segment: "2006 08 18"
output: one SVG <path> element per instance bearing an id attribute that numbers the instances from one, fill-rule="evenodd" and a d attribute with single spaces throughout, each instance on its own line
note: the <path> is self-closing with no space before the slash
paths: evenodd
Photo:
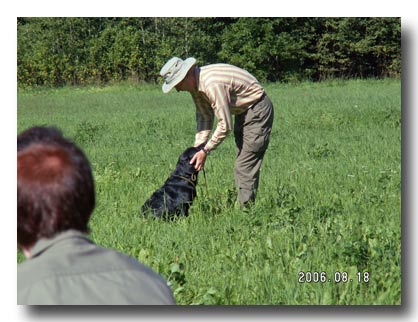
<path id="1" fill-rule="evenodd" d="M 368 283 L 370 280 L 370 273 L 366 271 L 364 272 L 357 272 L 354 277 L 349 275 L 345 270 L 341 272 L 337 271 L 331 274 L 327 274 L 327 272 L 321 271 L 322 272 L 314 271 L 299 271 L 298 276 L 298 282 L 301 283 L 349 283 L 349 282 Z"/>

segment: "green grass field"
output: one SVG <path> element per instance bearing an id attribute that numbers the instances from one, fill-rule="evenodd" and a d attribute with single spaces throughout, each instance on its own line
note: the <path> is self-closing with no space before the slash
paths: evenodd
<path id="1" fill-rule="evenodd" d="M 207 192 L 203 175 L 199 176 L 198 195 L 188 217 L 170 223 L 139 217 L 139 208 L 155 189 L 159 188 L 174 168 L 180 153 L 193 143 L 195 131 L 195 110 L 189 93 L 163 94 L 159 86 L 122 84 L 107 87 L 71 88 L 17 91 L 18 132 L 34 125 L 55 125 L 82 147 L 92 163 L 96 183 L 97 205 L 91 221 L 91 238 L 98 244 L 125 252 L 151 267 L 169 281 L 178 304 L 212 304 L 235 305 L 266 304 L 311 305 L 357 305 L 362 304 L 401 305 L 401 85 L 399 80 L 336 80 L 322 83 L 269 84 L 265 87 L 275 106 L 275 119 L 270 145 L 263 163 L 257 204 L 246 213 L 236 208 L 233 175 L 235 147 L 232 133 L 206 160 Z M 19 252 L 18 261 L 24 260 Z"/>

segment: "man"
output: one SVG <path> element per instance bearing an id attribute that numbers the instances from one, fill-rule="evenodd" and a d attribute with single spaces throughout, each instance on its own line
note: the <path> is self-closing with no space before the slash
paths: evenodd
<path id="1" fill-rule="evenodd" d="M 17 304 L 175 304 L 172 293 L 164 280 L 149 268 L 124 254 L 97 246 L 87 238 L 89 218 L 95 206 L 95 194 L 93 177 L 89 161 L 81 150 L 75 144 L 64 138 L 59 130 L 49 127 L 33 127 L 21 133 L 17 138 L 17 244 L 28 260 L 18 266 L 17 277 Z"/>
<path id="2" fill-rule="evenodd" d="M 174 56 L 161 68 L 160 75 L 165 79 L 162 87 L 163 93 L 168 93 L 174 86 L 177 91 L 185 91 L 190 92 L 196 107 L 197 131 L 195 138 L 194 147 L 206 142 L 205 146 L 201 151 L 197 152 L 191 161 L 199 172 L 203 168 L 208 154 L 217 148 L 232 129 L 232 118 L 231 114 L 235 115 L 234 134 L 238 150 L 235 162 L 234 172 L 235 182 L 238 189 L 238 198 L 241 206 L 246 207 L 254 202 L 259 183 L 260 169 L 264 155 L 268 145 L 274 117 L 273 105 L 263 88 L 254 76 L 245 70 L 228 64 L 216 64 L 199 67 L 195 65 L 196 61 L 193 57 L 183 60 Z M 209 138 L 214 121 L 214 115 L 218 120 L 216 128 L 210 139 Z"/>

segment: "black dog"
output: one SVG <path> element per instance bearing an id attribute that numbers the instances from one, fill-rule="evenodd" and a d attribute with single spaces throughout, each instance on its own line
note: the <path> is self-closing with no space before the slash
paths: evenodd
<path id="1" fill-rule="evenodd" d="M 165 182 L 163 186 L 154 192 L 150 198 L 145 202 L 141 209 L 142 213 L 145 215 L 149 213 L 155 217 L 166 219 L 181 215 L 187 216 L 190 207 L 196 195 L 196 189 L 198 174 L 193 164 L 189 164 L 195 153 L 203 148 L 204 144 L 200 146 L 187 148 L 180 156 L 174 171 Z"/>

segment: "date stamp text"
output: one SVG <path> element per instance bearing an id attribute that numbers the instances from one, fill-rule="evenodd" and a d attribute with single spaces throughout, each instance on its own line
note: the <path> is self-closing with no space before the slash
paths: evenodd
<path id="1" fill-rule="evenodd" d="M 317 272 L 319 271 L 299 271 L 298 276 L 298 282 L 301 283 L 351 283 L 355 282 L 360 283 L 369 283 L 370 279 L 370 273 L 366 271 L 362 272 L 358 272 L 354 275 L 350 276 L 348 272 L 343 271 L 339 271 L 328 273 L 323 271 Z"/>

